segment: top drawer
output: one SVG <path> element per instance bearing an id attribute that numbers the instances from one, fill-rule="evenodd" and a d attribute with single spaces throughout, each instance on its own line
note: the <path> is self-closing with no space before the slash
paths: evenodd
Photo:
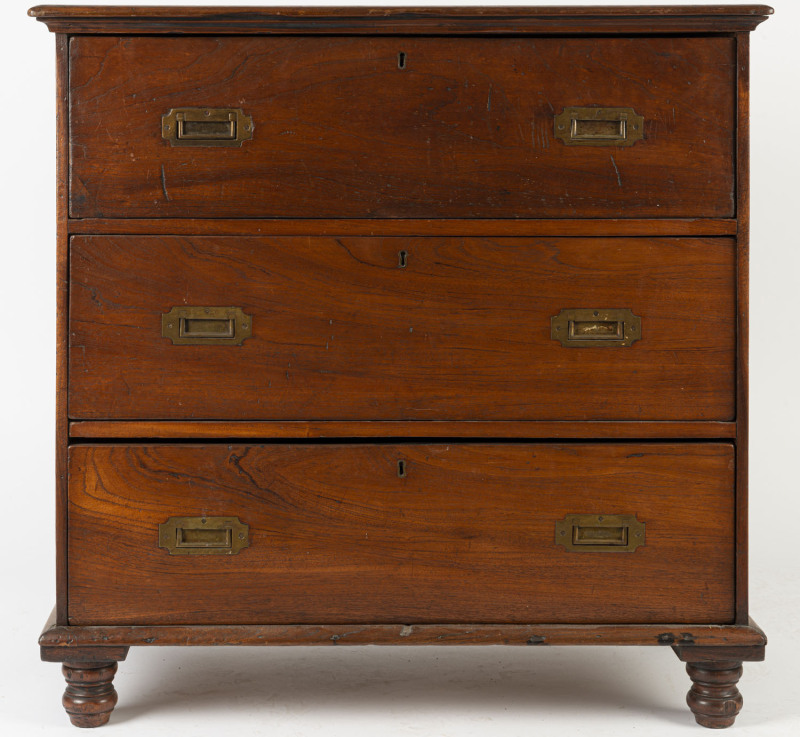
<path id="1" fill-rule="evenodd" d="M 70 44 L 71 217 L 516 218 L 557 217 L 733 217 L 735 40 L 723 37 L 661 38 L 212 37 L 76 37 Z M 237 146 L 173 145 L 162 137 L 162 116 L 178 108 L 240 109 L 253 120 L 252 138 Z M 566 136 L 572 120 L 596 117 L 598 111 L 568 113 L 579 107 L 631 109 L 643 119 L 641 132 L 630 117 L 625 141 L 591 139 L 568 144 L 559 139 L 556 117 L 567 110 Z M 621 136 L 614 114 L 598 113 L 605 122 L 578 123 L 578 136 Z M 225 135 L 224 131 L 195 126 L 189 135 Z"/>

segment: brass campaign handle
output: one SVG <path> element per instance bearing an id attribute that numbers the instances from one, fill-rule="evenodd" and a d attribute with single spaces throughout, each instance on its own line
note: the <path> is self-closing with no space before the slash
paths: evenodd
<path id="1" fill-rule="evenodd" d="M 645 543 L 645 523 L 638 521 L 635 515 L 595 515 L 569 514 L 563 520 L 555 522 L 555 543 L 561 545 L 571 552 L 633 552 L 636 548 Z"/>
<path id="2" fill-rule="evenodd" d="M 641 317 L 636 315 L 629 308 L 580 308 L 578 309 L 562 309 L 558 315 L 551 317 L 551 339 L 560 341 L 563 347 L 612 347 L 629 346 L 642 337 Z"/>
<path id="3" fill-rule="evenodd" d="M 159 547 L 167 549 L 170 555 L 201 555 L 216 554 L 229 555 L 238 554 L 240 550 L 249 546 L 249 526 L 243 523 L 236 517 L 170 517 L 166 522 L 158 525 Z"/>
<path id="4" fill-rule="evenodd" d="M 631 146 L 643 138 L 644 128 L 644 118 L 631 108 L 577 107 L 566 107 L 561 113 L 555 116 L 555 136 L 567 145 L 578 146 Z"/>
<path id="5" fill-rule="evenodd" d="M 174 307 L 168 312 L 162 314 L 162 337 L 170 338 L 175 345 L 241 345 L 244 340 L 252 336 L 252 317 L 244 313 L 241 307 L 182 306 Z"/>
<path id="6" fill-rule="evenodd" d="M 252 139 L 254 127 L 252 117 L 245 114 L 242 109 L 226 108 L 187 108 L 174 108 L 162 116 L 162 136 L 172 146 L 219 147 L 240 147 L 244 141 Z"/>

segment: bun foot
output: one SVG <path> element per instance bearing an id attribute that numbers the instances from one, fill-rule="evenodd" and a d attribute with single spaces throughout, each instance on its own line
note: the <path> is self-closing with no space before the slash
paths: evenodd
<path id="1" fill-rule="evenodd" d="M 731 726 L 742 707 L 743 699 L 736 685 L 743 672 L 741 661 L 713 661 L 711 662 L 690 662 L 685 665 L 693 684 L 687 696 L 687 702 L 698 724 L 710 728 L 726 728 Z"/>
<path id="2" fill-rule="evenodd" d="M 113 686 L 113 678 L 117 670 L 117 663 L 113 661 L 92 663 L 65 662 L 61 668 L 68 685 L 61 700 L 73 726 L 85 728 L 97 727 L 106 724 L 119 698 Z"/>

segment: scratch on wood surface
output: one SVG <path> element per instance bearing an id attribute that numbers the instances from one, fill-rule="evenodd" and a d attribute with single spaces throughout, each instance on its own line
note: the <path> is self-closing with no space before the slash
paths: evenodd
<path id="1" fill-rule="evenodd" d="M 163 163 L 161 166 L 161 180 L 163 193 L 167 201 L 172 201 L 168 193 L 166 182 L 165 169 Z"/>
<path id="2" fill-rule="evenodd" d="M 614 159 L 613 155 L 611 155 L 611 161 L 615 171 L 619 187 L 622 187 L 621 177 L 617 166 Z"/>

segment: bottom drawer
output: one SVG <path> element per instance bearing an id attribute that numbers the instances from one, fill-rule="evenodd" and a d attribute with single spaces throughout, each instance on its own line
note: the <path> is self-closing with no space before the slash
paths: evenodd
<path id="1" fill-rule="evenodd" d="M 734 449 L 729 443 L 568 443 L 406 444 L 139 445 L 72 446 L 69 461 L 69 615 L 71 624 L 445 623 L 729 623 L 734 617 Z"/>

